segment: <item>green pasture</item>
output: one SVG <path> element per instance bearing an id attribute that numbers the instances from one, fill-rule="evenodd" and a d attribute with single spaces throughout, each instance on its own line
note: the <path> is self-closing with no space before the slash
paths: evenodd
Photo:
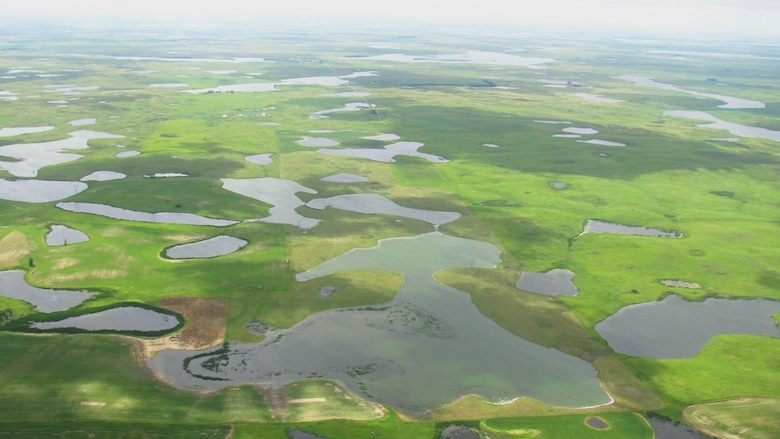
<path id="1" fill-rule="evenodd" d="M 246 328 L 251 321 L 286 329 L 321 311 L 389 302 L 404 282 L 399 274 L 376 270 L 347 271 L 302 283 L 294 276 L 354 248 L 373 247 L 381 239 L 432 232 L 430 223 L 403 218 L 299 207 L 297 213 L 324 221 L 312 229 L 250 221 L 267 216 L 271 205 L 222 189 L 221 178 L 284 177 L 318 192 L 298 195 L 302 201 L 351 193 L 378 193 L 406 207 L 459 212 L 462 218 L 439 228 L 446 234 L 489 242 L 501 250 L 501 263 L 494 269 L 457 269 L 435 274 L 439 281 L 469 293 L 478 310 L 514 335 L 591 361 L 616 404 L 576 414 L 527 400 L 496 407 L 468 396 L 431 414 L 429 420 L 410 420 L 339 391 L 331 382 L 303 381 L 283 388 L 285 398 L 327 400 L 278 408 L 270 391 L 251 385 L 204 395 L 179 391 L 156 379 L 139 362 L 140 350 L 134 342 L 117 336 L 0 334 L 0 437 L 113 437 L 120 431 L 137 437 L 281 437 L 295 428 L 330 438 L 394 437 L 433 438 L 445 421 L 465 419 L 501 437 L 653 437 L 639 413 L 656 412 L 678 420 L 693 407 L 757 396 L 773 401 L 780 395 L 780 346 L 777 339 L 728 335 L 713 338 L 695 358 L 675 360 L 644 359 L 615 354 L 592 328 L 625 305 L 658 300 L 672 293 L 696 301 L 711 297 L 779 299 L 780 158 L 777 141 L 742 137 L 736 143 L 711 140 L 731 133 L 697 127 L 698 121 L 663 116 L 665 110 L 701 110 L 727 121 L 780 131 L 780 101 L 775 90 L 776 62 L 704 55 L 692 63 L 645 52 L 664 44 L 626 39 L 562 40 L 548 36 L 419 34 L 409 31 L 329 30 L 325 36 L 274 29 L 258 30 L 233 29 L 238 39 L 213 40 L 207 30 L 182 36 L 190 45 L 137 32 L 110 41 L 97 34 L 0 37 L 1 64 L 58 73 L 63 77 L 22 76 L 2 79 L 0 87 L 20 97 L 0 104 L 0 127 L 55 126 L 52 131 L 0 138 L 0 146 L 58 140 L 81 128 L 126 136 L 91 141 L 78 160 L 40 169 L 39 179 L 76 181 L 96 170 L 123 172 L 126 179 L 94 183 L 66 201 L 99 203 L 144 212 L 183 212 L 243 222 L 226 228 L 133 222 L 68 212 L 48 203 L 0 202 L 0 269 L 24 269 L 27 282 L 40 288 L 85 289 L 99 294 L 62 315 L 75 315 L 131 301 L 154 306 L 168 296 L 209 296 L 229 302 L 226 340 L 252 342 L 264 337 Z M 390 53 L 365 42 L 380 41 L 401 46 L 397 53 L 424 55 L 482 50 L 556 59 L 540 69 L 495 64 L 369 61 L 349 57 Z M 389 143 L 364 138 L 392 132 L 405 141 L 425 143 L 419 151 L 444 157 L 448 164 L 399 155 L 393 163 L 324 155 L 296 143 L 306 137 L 328 137 L 341 143 L 334 148 L 381 148 Z M 189 94 L 182 89 L 344 74 L 374 70 L 380 75 L 352 78 L 350 86 L 278 85 L 275 92 Z M 242 250 L 218 258 L 176 261 L 161 257 L 166 247 L 225 234 L 250 241 Z M 522 271 L 543 272 L 556 268 L 574 271 L 577 297 L 549 297 L 522 291 L 513 286 Z M 765 109 L 723 109 L 719 100 L 639 86 L 612 76 L 640 75 L 688 90 L 762 100 Z M 580 233 L 588 219 L 677 231 L 679 238 Z M 43 238 L 53 224 L 69 225 L 90 235 L 89 242 L 49 248 Z M 11 309 L 14 328 L 37 315 L 29 304 L 0 297 L 0 310 Z M 310 113 L 364 101 L 376 105 L 376 111 L 335 112 L 326 119 L 309 119 Z M 718 50 L 777 57 L 771 47 L 738 42 Z M 727 423 L 751 425 L 750 414 L 734 405 L 716 408 L 730 415 Z M 115 58 L 119 56 L 166 57 L 184 48 L 205 61 Z M 320 178 L 347 172 L 370 178 L 366 183 L 327 183 Z M 577 139 L 553 137 L 567 127 L 593 128 L 600 132 Z M 58 84 L 100 87 L 74 96 L 50 91 Z M 601 432 L 583 424 L 592 412 L 613 426 Z M 599 94 L 625 102 L 608 104 L 582 100 L 575 93 Z M 272 152 L 273 164 L 259 165 L 244 161 L 247 156 Z M 696 282 L 700 289 L 664 287 L 661 280 Z M 625 143 L 625 148 L 579 143 L 590 138 Z M 153 173 L 187 173 L 187 178 L 145 178 Z M 367 97 L 331 97 L 323 93 L 370 92 Z M 69 126 L 67 121 L 95 117 L 95 125 Z M 140 150 L 140 156 L 119 159 L 114 156 L 124 150 Z M 263 57 L 264 61 L 233 63 L 231 57 Z M 565 81 L 567 88 L 549 88 L 541 80 Z M 322 287 L 337 287 L 330 298 L 316 294 Z M 188 84 L 179 88 L 149 87 L 172 82 Z M 777 431 L 777 423 L 767 422 L 758 431 Z M 536 120 L 568 121 L 572 124 L 543 124 Z M 17 179 L 1 170 L 0 179 Z"/>

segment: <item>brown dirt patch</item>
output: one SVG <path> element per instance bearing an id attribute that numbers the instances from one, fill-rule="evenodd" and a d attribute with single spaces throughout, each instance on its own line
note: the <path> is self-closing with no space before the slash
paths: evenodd
<path id="1" fill-rule="evenodd" d="M 0 242 L 0 268 L 18 265 L 22 259 L 30 252 L 31 248 L 26 236 L 21 232 L 14 230 L 4 237 Z"/>
<path id="2" fill-rule="evenodd" d="M 141 341 L 145 349 L 145 357 L 149 358 L 152 353 L 168 349 L 198 350 L 220 345 L 224 340 L 226 323 L 228 311 L 228 304 L 225 300 L 207 297 L 168 297 L 157 304 L 162 308 L 176 312 L 184 316 L 187 322 L 184 328 L 180 332 L 161 338 Z"/>

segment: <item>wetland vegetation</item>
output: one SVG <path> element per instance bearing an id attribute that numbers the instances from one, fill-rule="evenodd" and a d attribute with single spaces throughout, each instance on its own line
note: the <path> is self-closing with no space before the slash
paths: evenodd
<path id="1" fill-rule="evenodd" d="M 430 439 L 464 433 L 508 437 L 654 437 L 648 414 L 722 436 L 734 430 L 779 436 L 780 305 L 780 102 L 776 46 L 748 41 L 711 42 L 512 32 L 345 28 L 302 32 L 299 28 L 240 26 L 224 30 L 137 27 L 39 28 L 13 24 L 0 31 L 0 357 L 0 437 L 108 435 L 119 429 L 135 436 L 327 438 L 396 437 Z"/>

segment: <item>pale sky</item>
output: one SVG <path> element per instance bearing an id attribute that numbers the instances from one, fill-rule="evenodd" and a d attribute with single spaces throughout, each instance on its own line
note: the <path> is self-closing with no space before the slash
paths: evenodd
<path id="1" fill-rule="evenodd" d="M 780 37 L 780 0 L 490 0 L 280 0 L 276 1 L 238 0 L 17 0 L 0 6 L 0 22 L 21 15 L 44 15 L 51 19 L 70 17 L 115 16 L 149 17 L 174 19 L 178 17 L 186 19 L 197 18 L 242 19 L 304 16 L 332 20 L 339 18 L 356 18 L 363 17 L 411 20 L 428 20 L 433 19 L 479 21 L 501 24 L 508 23 L 550 25 L 569 27 L 589 26 L 604 29 L 655 31 L 728 34 L 733 33 L 763 34 Z"/>

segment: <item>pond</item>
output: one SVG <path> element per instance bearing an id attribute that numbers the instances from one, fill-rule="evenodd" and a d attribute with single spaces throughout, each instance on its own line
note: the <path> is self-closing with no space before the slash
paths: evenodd
<path id="1" fill-rule="evenodd" d="M 580 293 L 572 281 L 575 274 L 569 270 L 559 269 L 554 269 L 544 273 L 522 272 L 516 284 L 517 288 L 522 290 L 545 295 L 553 295 L 574 296 Z"/>
<path id="2" fill-rule="evenodd" d="M 645 417 L 646 420 L 653 430 L 655 439 L 706 439 L 711 438 L 701 433 L 696 430 L 685 425 L 670 421 L 649 417 Z"/>
<path id="3" fill-rule="evenodd" d="M 50 246 L 61 246 L 89 241 L 90 239 L 86 233 L 63 225 L 52 225 L 50 232 L 46 234 L 45 239 L 46 244 Z"/>
<path id="4" fill-rule="evenodd" d="M 297 213 L 295 209 L 306 204 L 294 194 L 301 192 L 312 194 L 316 194 L 317 192 L 296 182 L 272 177 L 259 178 L 239 179 L 222 178 L 223 188 L 229 191 L 255 199 L 273 206 L 268 210 L 269 216 L 256 221 L 278 224 L 295 225 L 302 229 L 309 229 L 319 224 L 320 220 L 305 217 Z"/>
<path id="5" fill-rule="evenodd" d="M 321 181 L 329 182 L 346 183 L 354 183 L 367 182 L 370 180 L 367 178 L 359 175 L 351 174 L 336 174 L 329 176 L 321 178 Z"/>
<path id="6" fill-rule="evenodd" d="M 401 137 L 396 134 L 390 133 L 387 133 L 383 134 L 378 134 L 378 135 L 362 137 L 364 139 L 382 141 L 395 141 L 401 139 L 399 138 Z"/>
<path id="7" fill-rule="evenodd" d="M 124 158 L 137 156 L 141 154 L 139 151 L 131 150 L 126 150 L 128 151 L 123 151 L 116 154 L 115 157 L 118 158 Z"/>
<path id="8" fill-rule="evenodd" d="M 264 153 L 262 154 L 253 155 L 245 157 L 245 161 L 256 164 L 260 165 L 264 165 L 271 164 L 273 161 L 272 157 L 273 153 Z"/>
<path id="9" fill-rule="evenodd" d="M 374 105 L 363 102 L 357 102 L 353 103 L 346 103 L 343 107 L 335 108 L 324 110 L 319 111 L 309 114 L 309 119 L 321 119 L 328 118 L 328 115 L 333 113 L 340 112 L 353 112 L 360 111 L 367 108 L 373 108 L 376 106 Z"/>
<path id="10" fill-rule="evenodd" d="M 44 203 L 62 200 L 77 194 L 87 189 L 88 185 L 82 182 L 56 181 L 34 180 L 12 180 L 0 179 L 0 199 L 10 201 L 14 201 L 32 203 Z"/>
<path id="11" fill-rule="evenodd" d="M 491 244 L 432 232 L 414 237 L 384 239 L 373 248 L 355 249 L 296 276 L 297 281 L 306 281 L 344 270 L 380 269 L 403 273 L 405 282 L 393 301 L 380 305 L 319 312 L 287 330 L 279 330 L 260 343 L 231 342 L 226 352 L 218 349 L 198 352 L 163 351 L 149 361 L 150 367 L 180 388 L 207 390 L 242 384 L 269 382 L 277 386 L 296 380 L 316 377 L 340 381 L 350 390 L 375 401 L 417 414 L 425 413 L 467 395 L 476 394 L 494 403 L 508 402 L 524 395 L 552 405 L 568 407 L 584 407 L 611 403 L 612 399 L 601 386 L 592 366 L 579 358 L 531 343 L 508 332 L 480 313 L 466 293 L 439 283 L 432 274 L 448 268 L 495 267 L 500 260 L 499 250 Z"/>
<path id="12" fill-rule="evenodd" d="M 616 103 L 625 102 L 623 100 L 603 97 L 602 95 L 598 95 L 586 93 L 576 93 L 575 96 L 587 101 L 602 103 L 607 103 L 612 104 Z"/>
<path id="13" fill-rule="evenodd" d="M 663 115 L 690 119 L 707 121 L 711 123 L 698 124 L 697 127 L 712 129 L 725 130 L 734 135 L 751 138 L 761 138 L 770 140 L 780 142 L 780 131 L 775 131 L 764 128 L 756 127 L 752 127 L 724 121 L 705 112 L 699 111 L 665 111 Z"/>
<path id="14" fill-rule="evenodd" d="M 642 87 L 648 87 L 690 94 L 699 97 L 723 101 L 725 104 L 717 106 L 720 108 L 739 109 L 747 109 L 766 108 L 763 102 L 752 100 L 716 94 L 706 93 L 683 89 L 671 84 L 661 83 L 645 77 L 628 75 L 626 76 L 615 76 L 611 78 L 631 82 Z"/>
<path id="15" fill-rule="evenodd" d="M 449 63 L 459 63 L 488 64 L 522 66 L 529 68 L 543 68 L 543 64 L 556 61 L 554 59 L 546 58 L 540 58 L 524 57 L 498 52 L 476 51 L 467 51 L 463 53 L 453 54 L 427 55 L 409 55 L 398 53 L 385 54 L 368 56 L 351 56 L 342 58 L 348 60 L 371 61 L 388 61 L 397 62 L 420 63 L 440 62 Z"/>
<path id="16" fill-rule="evenodd" d="M 209 258 L 226 255 L 237 251 L 246 245 L 249 241 L 234 237 L 225 235 L 222 235 L 200 241 L 173 246 L 165 250 L 166 257 L 173 259 L 188 259 Z"/>
<path id="17" fill-rule="evenodd" d="M 80 202 L 62 202 L 55 204 L 57 208 L 76 213 L 84 213 L 97 215 L 115 219 L 154 223 L 197 225 L 224 227 L 237 224 L 238 221 L 211 218 L 189 213 L 165 212 L 159 212 L 153 213 L 129 210 L 101 204 Z"/>
<path id="18" fill-rule="evenodd" d="M 368 148 L 325 149 L 319 149 L 317 152 L 322 154 L 329 155 L 341 156 L 370 159 L 375 161 L 392 163 L 395 162 L 394 157 L 399 155 L 417 157 L 436 163 L 444 163 L 449 161 L 441 157 L 417 151 L 425 144 L 418 142 L 398 142 L 386 146 L 382 149 Z"/>
<path id="19" fill-rule="evenodd" d="M 38 127 L 8 127 L 0 128 L 0 137 L 11 137 L 20 135 L 37 133 L 49 131 L 55 128 L 54 126 L 42 126 Z"/>
<path id="20" fill-rule="evenodd" d="M 632 226 L 613 223 L 597 220 L 588 220 L 585 224 L 583 233 L 602 233 L 623 234 L 644 236 L 677 238 L 681 236 L 677 232 L 639 226 Z"/>
<path id="21" fill-rule="evenodd" d="M 37 322 L 32 325 L 33 328 L 42 330 L 61 329 L 79 329 L 87 331 L 121 331 L 144 332 L 158 332 L 172 329 L 179 325 L 179 321 L 175 316 L 140 307 L 130 306 L 122 306 L 93 313 L 76 316 L 57 321 L 45 322 Z"/>
<path id="22" fill-rule="evenodd" d="M 696 356 L 702 348 L 712 337 L 723 334 L 749 334 L 780 338 L 780 331 L 772 314 L 780 313 L 780 302 L 761 299 L 752 300 L 748 299 L 737 300 L 710 298 L 702 302 L 689 302 L 677 295 L 670 295 L 660 301 L 629 305 L 595 325 L 596 330 L 616 352 L 634 356 L 654 358 L 683 358 Z"/>
<path id="23" fill-rule="evenodd" d="M 43 289 L 29 285 L 24 278 L 25 272 L 22 270 L 11 270 L 7 271 L 0 271 L 0 296 L 21 300 L 32 304 L 38 311 L 47 313 L 67 310 L 81 303 L 95 294 L 95 293 L 83 291 L 65 290 Z"/>
<path id="24" fill-rule="evenodd" d="M 45 142 L 5 145 L 0 148 L 0 156 L 16 159 L 16 161 L 6 161 L 0 160 L 0 170 L 5 170 L 17 177 L 36 177 L 38 171 L 43 167 L 70 162 L 84 156 L 64 151 L 68 150 L 87 149 L 89 140 L 98 139 L 112 139 L 123 138 L 124 136 L 85 130 L 80 130 L 69 133 L 70 138 Z"/>
<path id="25" fill-rule="evenodd" d="M 626 145 L 627 144 L 611 141 L 602 140 L 598 139 L 591 139 L 589 140 L 577 140 L 577 142 L 597 145 L 608 146 L 625 147 Z"/>
<path id="26" fill-rule="evenodd" d="M 74 120 L 67 123 L 70 125 L 73 126 L 80 126 L 91 125 L 96 123 L 96 119 L 94 118 L 85 118 L 83 119 Z"/>
<path id="27" fill-rule="evenodd" d="M 347 194 L 326 198 L 314 199 L 306 203 L 306 207 L 321 210 L 331 207 L 342 210 L 365 214 L 386 214 L 421 220 L 429 223 L 433 225 L 439 225 L 448 223 L 457 220 L 461 215 L 456 212 L 437 211 L 411 208 L 401 206 L 381 195 L 377 194 Z"/>
<path id="28" fill-rule="evenodd" d="M 600 131 L 590 128 L 572 127 L 562 128 L 562 132 L 581 135 L 593 135 L 598 133 Z"/>
<path id="29" fill-rule="evenodd" d="M 79 179 L 82 181 L 109 181 L 114 180 L 123 179 L 127 177 L 127 175 L 122 173 L 110 171 L 96 171 Z"/>
<path id="30" fill-rule="evenodd" d="M 329 138 L 321 137 L 306 137 L 296 142 L 296 143 L 302 146 L 311 147 L 327 147 L 340 145 L 338 141 Z"/>

